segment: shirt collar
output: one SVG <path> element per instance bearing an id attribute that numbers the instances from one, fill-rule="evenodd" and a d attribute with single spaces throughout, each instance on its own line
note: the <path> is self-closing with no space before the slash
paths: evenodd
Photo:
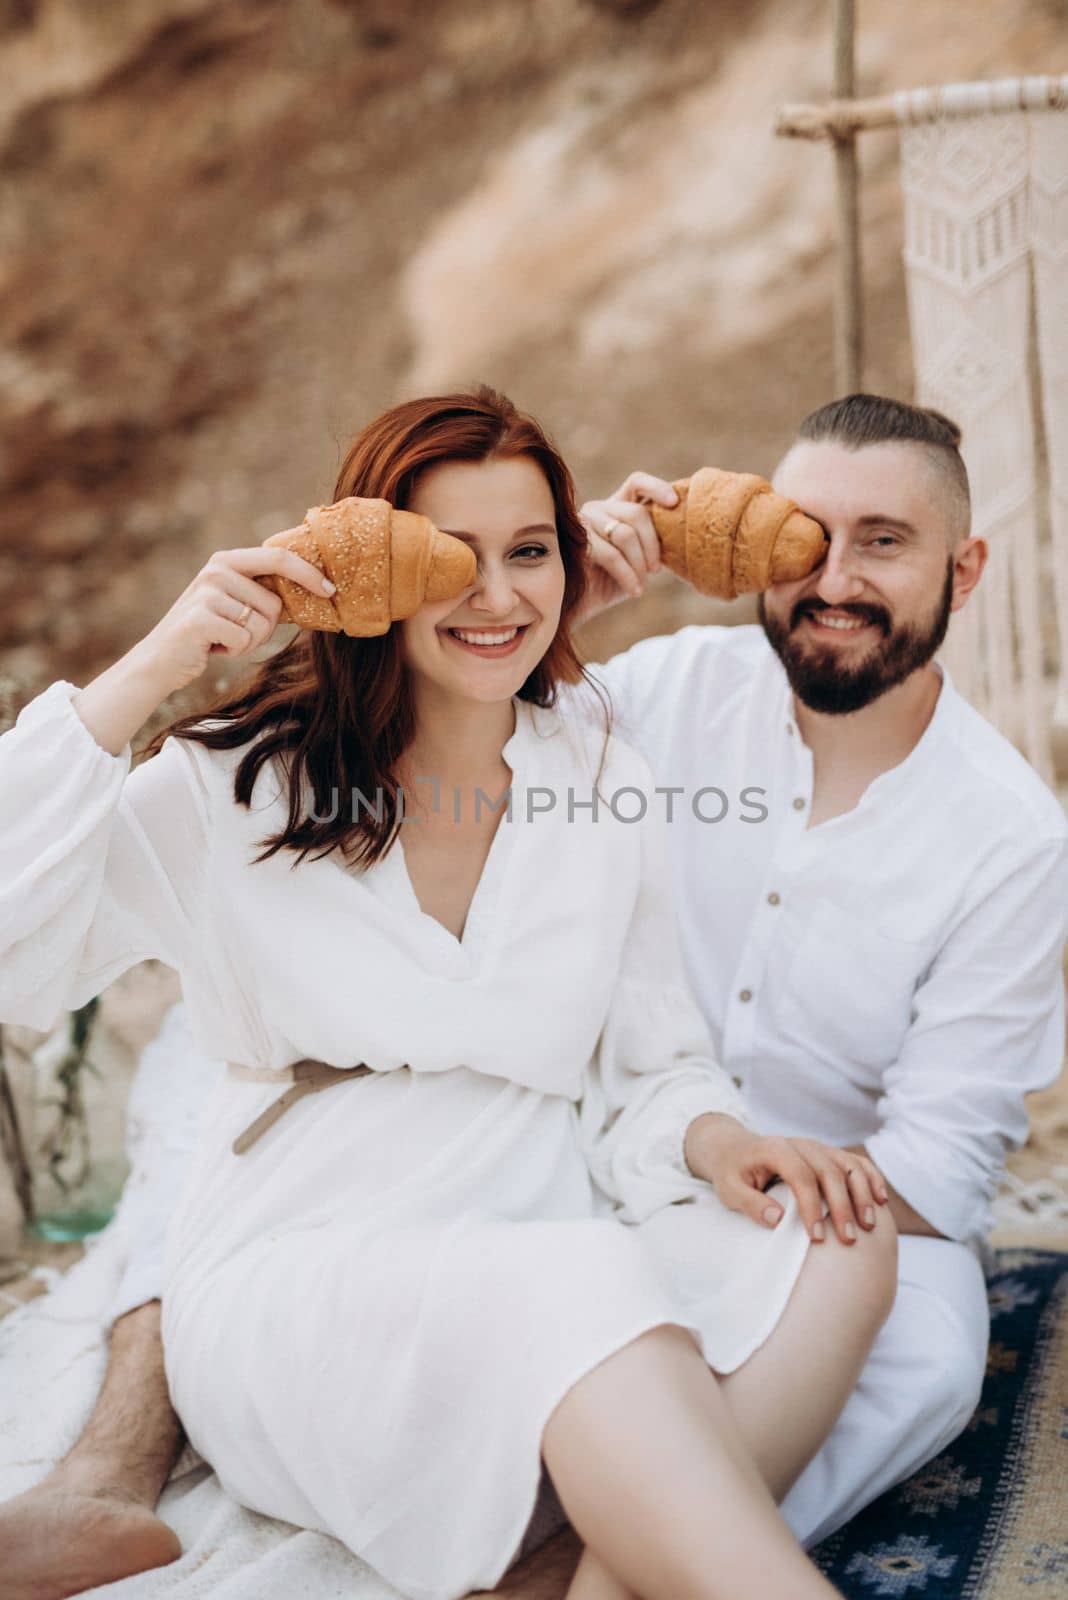
<path id="1" fill-rule="evenodd" d="M 955 720 L 960 697 L 947 666 L 939 659 L 933 663 L 943 680 L 930 720 L 915 746 L 903 760 L 872 780 L 861 799 L 859 805 L 867 805 L 875 798 L 881 799 L 904 786 L 914 785 L 918 773 L 936 758 Z M 768 649 L 779 690 L 776 702 L 776 725 L 784 739 L 788 727 L 793 729 L 792 737 L 802 744 L 801 733 L 795 717 L 792 692 L 783 665 L 769 644 Z"/>
<path id="2" fill-rule="evenodd" d="M 919 773 L 936 761 L 944 743 L 952 716 L 952 699 L 956 693 L 947 669 L 941 661 L 935 661 L 934 665 L 943 680 L 930 720 L 914 747 L 902 761 L 879 775 L 869 784 L 864 799 L 884 798 L 906 786 L 914 786 Z"/>
<path id="3" fill-rule="evenodd" d="M 557 714 L 552 708 L 544 708 L 514 696 L 512 700 L 515 717 L 514 731 L 502 747 L 502 757 L 511 770 L 516 781 L 522 781 L 528 772 L 535 754 L 542 742 L 557 730 Z"/>

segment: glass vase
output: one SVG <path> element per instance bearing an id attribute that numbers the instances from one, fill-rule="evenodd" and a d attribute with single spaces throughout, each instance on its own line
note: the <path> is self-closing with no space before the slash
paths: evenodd
<path id="1" fill-rule="evenodd" d="M 104 1081 L 91 1056 L 92 1033 L 99 1006 L 98 997 L 77 1011 L 33 1053 L 34 1085 L 29 1151 L 32 1179 L 33 1215 L 28 1226 L 41 1237 L 54 1242 L 78 1241 L 102 1230 L 112 1218 L 129 1169 L 125 1147 L 123 1107 L 113 1085 Z"/>

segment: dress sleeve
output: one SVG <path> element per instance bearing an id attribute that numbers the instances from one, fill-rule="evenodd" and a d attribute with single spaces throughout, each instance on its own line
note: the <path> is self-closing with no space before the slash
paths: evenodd
<path id="1" fill-rule="evenodd" d="M 170 737 L 159 754 L 131 772 L 131 745 L 115 757 L 98 744 L 72 705 L 78 687 L 61 679 L 30 702 L 0 741 L 0 1020 L 48 1031 L 64 1012 L 82 1006 L 133 965 L 155 957 L 180 971 L 193 960 L 208 844 L 207 793 L 190 744 Z"/>
<path id="2" fill-rule="evenodd" d="M 878 1131 L 865 1142 L 872 1159 L 907 1202 L 945 1237 L 960 1241 L 983 1236 L 990 1224 L 989 1206 L 1002 1177 L 1006 1153 L 1022 1145 L 1029 1129 L 1025 1095 L 1055 1082 L 1063 1067 L 1065 1035 L 1062 959 L 1068 913 L 1068 846 L 1063 839 L 1030 842 L 1011 862 L 988 863 L 990 877 L 943 945 L 915 996 L 912 1021 L 898 1058 L 885 1074 Z"/>
<path id="3" fill-rule="evenodd" d="M 690 1121 L 704 1113 L 720 1111 L 751 1127 L 738 1087 L 716 1059 L 708 1031 L 685 977 L 670 893 L 664 823 L 650 811 L 642 821 L 641 881 L 610 1009 L 587 1073 L 579 1109 L 579 1128 L 583 1151 L 595 1182 L 608 1197 L 622 1206 L 621 1220 L 638 1223 L 664 1206 L 707 1192 L 709 1184 L 689 1171 L 682 1146 Z"/>

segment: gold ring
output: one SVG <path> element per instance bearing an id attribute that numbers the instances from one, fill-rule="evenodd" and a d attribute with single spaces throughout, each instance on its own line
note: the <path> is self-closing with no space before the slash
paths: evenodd
<path id="1" fill-rule="evenodd" d="M 614 518 L 609 521 L 603 535 L 609 543 L 613 543 L 613 534 L 622 524 L 619 520 Z"/>
<path id="2" fill-rule="evenodd" d="M 243 608 L 242 612 L 236 620 L 239 626 L 243 626 L 252 612 L 252 607 L 246 603 Z"/>

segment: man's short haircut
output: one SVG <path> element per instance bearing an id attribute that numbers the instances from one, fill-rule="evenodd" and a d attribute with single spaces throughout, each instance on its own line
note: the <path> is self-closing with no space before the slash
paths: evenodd
<path id="1" fill-rule="evenodd" d="M 967 471 L 960 451 L 961 431 L 958 425 L 939 411 L 865 393 L 855 393 L 826 404 L 806 416 L 798 428 L 798 441 L 833 441 L 853 450 L 884 443 L 908 443 L 922 448 L 946 485 L 950 499 L 950 527 L 954 541 L 970 531 L 971 501 Z"/>

